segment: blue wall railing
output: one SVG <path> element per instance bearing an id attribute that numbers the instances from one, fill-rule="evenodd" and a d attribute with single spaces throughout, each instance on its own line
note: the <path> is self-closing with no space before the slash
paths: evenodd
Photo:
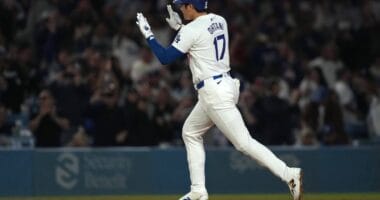
<path id="1" fill-rule="evenodd" d="M 179 194 L 187 192 L 189 188 L 189 179 L 186 161 L 186 152 L 182 149 L 170 149 L 164 150 L 148 148 L 73 149 L 72 149 L 56 149 L 6 150 L 0 150 L 0 196 L 29 196 L 60 195 L 85 195 L 110 194 L 114 195 L 135 194 Z M 274 152 L 290 166 L 298 166 L 304 168 L 305 190 L 309 192 L 380 192 L 380 147 L 372 146 L 370 147 L 341 147 L 308 149 L 282 148 L 271 148 Z M 254 161 L 233 149 L 208 149 L 206 163 L 207 185 L 210 193 L 283 193 L 288 192 L 287 186 Z"/>

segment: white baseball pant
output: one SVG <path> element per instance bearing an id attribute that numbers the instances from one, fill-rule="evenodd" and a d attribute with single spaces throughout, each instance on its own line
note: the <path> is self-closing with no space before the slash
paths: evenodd
<path id="1" fill-rule="evenodd" d="M 204 87 L 198 90 L 198 101 L 194 108 L 184 123 L 182 135 L 186 149 L 191 182 L 191 191 L 201 192 L 206 192 L 205 181 L 205 151 L 203 141 L 203 134 L 215 124 L 229 140 L 233 144 L 236 149 L 249 156 L 260 164 L 267 168 L 274 174 L 286 182 L 289 180 L 288 169 L 285 163 L 278 158 L 266 147 L 251 137 L 245 125 L 241 115 L 236 106 L 239 94 L 239 81 L 230 77 L 228 74 L 223 74 L 223 78 L 215 79 L 211 78 L 204 80 Z"/>

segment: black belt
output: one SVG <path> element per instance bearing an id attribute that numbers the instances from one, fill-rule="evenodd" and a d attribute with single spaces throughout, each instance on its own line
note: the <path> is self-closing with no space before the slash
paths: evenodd
<path id="1" fill-rule="evenodd" d="M 204 84 L 204 80 L 203 80 L 199 82 L 195 85 L 196 90 L 197 89 L 198 90 L 202 88 L 203 88 L 205 83 Z M 211 77 L 215 80 L 221 78 L 222 78 L 224 73 L 221 74 L 213 76 Z M 229 72 L 225 73 L 229 75 Z"/>

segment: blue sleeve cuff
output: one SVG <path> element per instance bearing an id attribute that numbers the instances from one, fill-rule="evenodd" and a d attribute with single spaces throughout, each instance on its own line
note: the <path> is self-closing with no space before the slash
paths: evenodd
<path id="1" fill-rule="evenodd" d="M 165 48 L 161 46 L 153 36 L 148 38 L 147 39 L 148 45 L 149 45 L 155 55 L 163 65 L 166 65 L 171 63 L 177 59 L 185 55 L 185 54 L 180 51 L 173 46 L 171 44 L 169 47 Z"/>

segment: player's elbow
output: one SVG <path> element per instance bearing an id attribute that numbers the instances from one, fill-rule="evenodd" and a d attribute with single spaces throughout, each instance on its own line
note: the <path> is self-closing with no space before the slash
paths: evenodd
<path id="1" fill-rule="evenodd" d="M 251 141 L 247 140 L 241 140 L 241 141 L 236 143 L 235 145 L 234 143 L 234 147 L 239 151 L 246 155 L 249 155 L 249 147 L 250 149 L 249 142 Z"/>
<path id="2" fill-rule="evenodd" d="M 152 49 L 154 53 L 162 65 L 167 65 L 173 62 L 178 58 L 180 58 L 183 54 L 183 53 L 179 51 L 172 46 L 169 47 L 165 49 L 160 46 L 156 46 L 158 45 L 155 43 L 151 43 Z"/>

